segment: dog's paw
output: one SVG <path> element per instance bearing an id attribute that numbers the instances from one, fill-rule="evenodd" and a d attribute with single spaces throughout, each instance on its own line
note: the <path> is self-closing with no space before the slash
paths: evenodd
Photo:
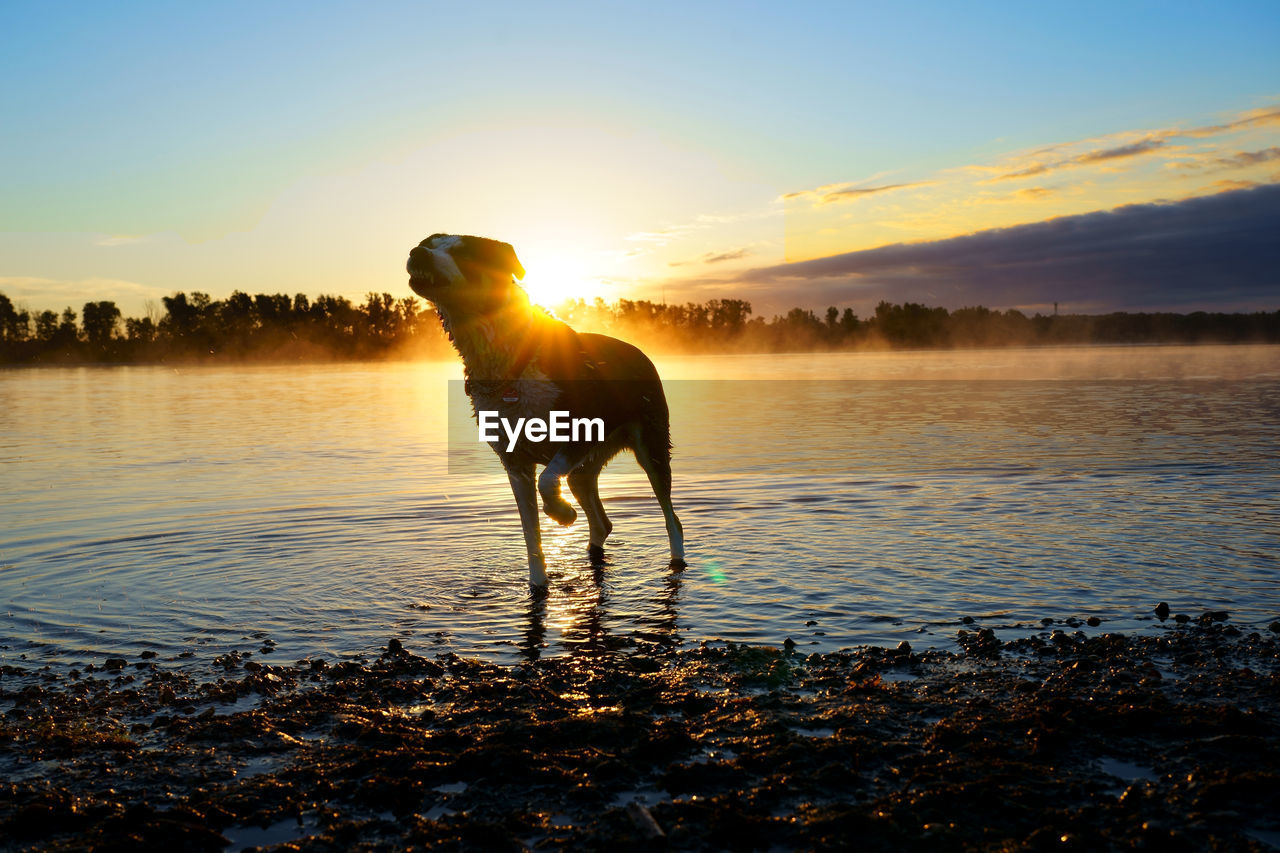
<path id="1" fill-rule="evenodd" d="M 543 501 L 544 513 L 561 525 L 566 527 L 572 525 L 576 519 L 577 515 L 576 511 L 570 504 L 563 500 L 557 501 Z"/>
<path id="2" fill-rule="evenodd" d="M 549 583 L 548 577 L 545 568 L 545 560 L 540 556 L 536 557 L 530 557 L 529 566 L 529 581 L 531 589 L 546 591 Z"/>

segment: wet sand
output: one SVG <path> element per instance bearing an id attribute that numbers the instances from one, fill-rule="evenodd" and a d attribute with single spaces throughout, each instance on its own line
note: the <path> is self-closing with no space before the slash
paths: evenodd
<path id="1" fill-rule="evenodd" d="M 450 656 L 422 657 L 395 641 L 365 661 L 272 663 L 269 642 L 214 660 L 221 677 L 197 680 L 187 674 L 190 661 L 112 658 L 71 673 L 6 667 L 0 675 L 0 849 L 35 849 L 340 850 L 456 849 L 1073 850 L 1267 850 L 1280 843 L 1280 623 L 1261 631 L 1236 628 L 1225 613 L 1172 620 L 1162 635 L 1083 634 L 1072 624 L 1050 624 L 1020 640 L 1002 641 L 979 624 L 957 624 L 960 653 L 867 648 L 824 654 L 713 642 L 683 650 L 656 642 L 633 649 L 501 666 Z"/>

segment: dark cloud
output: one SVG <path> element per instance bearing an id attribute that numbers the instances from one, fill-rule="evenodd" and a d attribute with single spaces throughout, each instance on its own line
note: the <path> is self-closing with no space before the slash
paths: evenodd
<path id="1" fill-rule="evenodd" d="M 736 279 L 741 294 L 766 312 L 795 306 L 849 305 L 874 306 L 879 300 L 920 302 L 952 308 L 980 304 L 995 308 L 1045 306 L 1057 301 L 1074 311 L 1149 310 L 1280 310 L 1280 192 L 1280 185 L 1271 184 L 1175 202 L 1140 204 L 919 244 L 902 244 L 747 271 Z"/>

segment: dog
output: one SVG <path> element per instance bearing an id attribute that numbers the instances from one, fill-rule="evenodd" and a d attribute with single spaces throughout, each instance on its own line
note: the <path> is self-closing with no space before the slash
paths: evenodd
<path id="1" fill-rule="evenodd" d="M 528 433 L 492 444 L 506 471 L 517 504 L 527 550 L 530 586 L 544 589 L 548 583 L 540 533 L 537 498 L 540 493 L 545 513 L 563 526 L 573 524 L 577 514 L 561 495 L 560 479 L 567 477 L 571 492 L 586 515 L 589 527 L 589 555 L 599 561 L 612 526 L 598 495 L 598 477 L 605 464 L 622 450 L 630 450 L 647 476 L 664 515 L 673 569 L 685 566 L 683 529 L 671 503 L 671 449 L 668 406 L 656 367 L 637 347 L 609 336 L 578 332 L 533 304 L 517 282 L 526 273 L 510 244 L 482 237 L 433 234 L 410 251 L 407 266 L 410 289 L 434 305 L 445 330 L 464 363 L 465 388 L 475 414 L 497 411 L 504 418 L 548 418 L 554 411 L 603 422 L 603 438 L 556 442 L 531 440 Z M 546 466 L 535 481 L 536 465 Z"/>

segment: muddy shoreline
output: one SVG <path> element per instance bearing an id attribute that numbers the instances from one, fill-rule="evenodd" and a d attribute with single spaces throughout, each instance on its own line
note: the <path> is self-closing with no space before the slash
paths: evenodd
<path id="1" fill-rule="evenodd" d="M 1224 612 L 1173 621 L 1161 635 L 1083 634 L 1067 622 L 1006 642 L 979 625 L 957 625 L 959 653 L 869 647 L 808 656 L 790 644 L 777 648 L 711 642 L 689 649 L 654 643 L 619 653 L 590 653 L 505 666 L 450 656 L 422 657 L 395 640 L 366 662 L 310 660 L 275 666 L 235 652 L 216 659 L 221 677 L 196 680 L 173 660 L 112 658 L 71 673 L 5 667 L 0 674 L 0 849 L 266 849 L 318 851 L 407 849 L 768 849 L 1266 850 L 1280 844 L 1280 623 L 1260 632 L 1236 628 Z"/>

